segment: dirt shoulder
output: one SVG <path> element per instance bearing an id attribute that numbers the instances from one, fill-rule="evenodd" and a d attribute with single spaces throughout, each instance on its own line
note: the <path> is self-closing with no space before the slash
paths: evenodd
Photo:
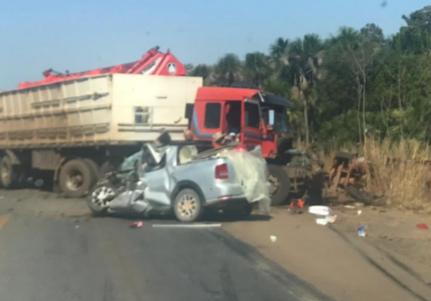
<path id="1" fill-rule="evenodd" d="M 268 221 L 247 221 L 227 223 L 224 226 L 225 230 L 240 239 L 254 246 L 267 257 L 275 261 L 291 272 L 312 284 L 325 293 L 337 300 L 431 300 L 431 247 L 431 230 L 420 230 L 416 228 L 416 223 L 426 223 L 431 225 L 431 218 L 393 210 L 382 210 L 370 208 L 360 208 L 363 214 L 357 215 L 358 208 L 350 209 L 340 207 L 334 209 L 338 217 L 335 223 L 329 226 L 321 226 L 316 224 L 313 216 L 307 213 L 292 215 L 284 208 L 277 208 L 272 211 L 272 219 Z M 361 224 L 367 224 L 367 237 L 361 238 L 356 235 L 356 228 Z M 269 236 L 276 236 L 277 240 L 273 243 Z"/>

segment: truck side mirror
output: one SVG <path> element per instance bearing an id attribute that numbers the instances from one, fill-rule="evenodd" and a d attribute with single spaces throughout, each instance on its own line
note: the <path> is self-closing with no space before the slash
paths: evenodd
<path id="1" fill-rule="evenodd" d="M 273 110 L 269 110 L 268 113 L 268 123 L 270 126 L 274 126 L 275 122 L 275 111 Z"/>

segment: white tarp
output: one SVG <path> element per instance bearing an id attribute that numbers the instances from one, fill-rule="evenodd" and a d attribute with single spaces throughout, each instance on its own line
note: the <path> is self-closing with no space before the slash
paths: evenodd
<path id="1" fill-rule="evenodd" d="M 230 159 L 234 167 L 236 176 L 238 180 L 243 186 L 245 196 L 250 203 L 259 202 L 259 206 L 260 210 L 267 213 L 270 209 L 270 200 L 269 183 L 267 179 L 267 171 L 266 162 L 258 150 L 250 152 L 236 149 L 229 149 L 221 152 L 219 155 Z"/>

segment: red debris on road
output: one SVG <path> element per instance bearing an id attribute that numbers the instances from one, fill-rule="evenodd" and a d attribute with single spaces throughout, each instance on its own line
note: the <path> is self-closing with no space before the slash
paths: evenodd
<path id="1" fill-rule="evenodd" d="M 429 228 L 427 224 L 423 223 L 420 223 L 416 225 L 417 228 L 423 230 L 428 230 Z"/>
<path id="2" fill-rule="evenodd" d="M 142 228 L 144 226 L 144 222 L 142 221 L 136 221 L 132 223 L 128 226 L 131 228 Z"/>

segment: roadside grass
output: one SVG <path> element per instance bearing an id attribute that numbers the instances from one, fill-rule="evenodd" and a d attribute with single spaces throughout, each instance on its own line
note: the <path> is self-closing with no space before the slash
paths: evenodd
<path id="1" fill-rule="evenodd" d="M 335 155 L 340 152 L 345 152 L 353 154 L 357 154 L 364 157 L 368 167 L 364 189 L 372 194 L 383 198 L 388 205 L 421 212 L 431 213 L 431 148 L 427 145 L 416 140 L 409 140 L 391 141 L 390 139 L 380 140 L 368 137 L 363 146 L 353 145 L 347 145 L 323 149 L 315 149 L 311 150 L 324 164 L 326 172 L 330 169 Z"/>
<path id="2" fill-rule="evenodd" d="M 370 172 L 367 176 L 367 190 L 375 194 L 384 196 L 388 204 L 408 209 L 423 211 L 431 213 L 431 204 L 430 200 L 431 186 L 431 155 L 429 146 L 414 140 L 408 140 L 406 139 L 395 142 L 388 139 L 381 141 L 374 139 L 367 139 L 363 149 L 363 155 L 369 163 L 369 168 Z"/>

